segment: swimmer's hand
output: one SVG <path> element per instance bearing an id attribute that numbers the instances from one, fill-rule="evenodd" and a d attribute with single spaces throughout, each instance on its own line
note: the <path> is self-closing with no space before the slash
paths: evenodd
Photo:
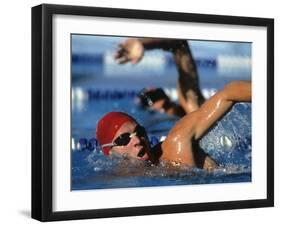
<path id="1" fill-rule="evenodd" d="M 144 47 L 142 43 L 139 39 L 131 38 L 129 39 L 128 39 L 119 45 L 118 49 L 114 57 L 116 61 L 120 64 L 124 64 L 125 63 L 130 62 L 134 64 L 138 63 L 143 57 L 144 53 Z"/>

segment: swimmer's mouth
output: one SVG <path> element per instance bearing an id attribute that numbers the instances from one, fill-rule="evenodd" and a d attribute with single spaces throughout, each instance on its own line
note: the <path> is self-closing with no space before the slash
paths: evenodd
<path id="1" fill-rule="evenodd" d="M 142 148 L 137 155 L 138 157 L 142 158 L 145 154 L 146 153 L 144 148 Z"/>

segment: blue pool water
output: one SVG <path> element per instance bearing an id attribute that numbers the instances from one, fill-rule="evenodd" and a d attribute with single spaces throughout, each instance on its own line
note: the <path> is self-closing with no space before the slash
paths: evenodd
<path id="1" fill-rule="evenodd" d="M 163 163 L 157 165 L 130 159 L 123 159 L 117 156 L 105 157 L 99 147 L 93 148 L 81 148 L 78 141 L 82 138 L 88 140 L 95 137 L 96 121 L 109 111 L 124 111 L 135 117 L 147 130 L 150 139 L 159 139 L 167 134 L 169 130 L 176 122 L 178 118 L 159 113 L 140 110 L 134 103 L 134 97 L 137 92 L 144 87 L 149 86 L 163 87 L 168 90 L 176 88 L 176 79 L 177 73 L 175 67 L 170 61 L 156 62 L 157 70 L 149 63 L 138 66 L 120 66 L 113 63 L 99 54 L 106 49 L 98 49 L 100 53 L 92 55 L 88 53 L 82 55 L 79 51 L 89 51 L 86 45 L 84 48 L 80 36 L 73 44 L 75 51 L 72 55 L 72 138 L 71 163 L 71 190 L 77 190 L 134 187 L 224 183 L 251 182 L 251 104 L 243 103 L 236 103 L 230 112 L 210 130 L 206 136 L 200 140 L 200 146 L 220 164 L 220 168 L 212 172 L 194 168 L 189 168 L 185 166 L 171 167 Z M 208 97 L 230 81 L 238 79 L 251 79 L 251 69 L 247 60 L 250 55 L 251 46 L 240 44 L 236 46 L 232 43 L 229 48 L 225 43 L 214 45 L 217 48 L 202 52 L 201 44 L 191 43 L 192 50 L 196 50 L 195 58 L 200 76 L 200 84 L 204 95 Z M 118 42 L 108 43 L 105 48 L 112 49 Z M 229 53 L 231 57 L 220 58 L 218 53 Z M 238 58 L 233 61 L 232 54 L 238 54 Z M 204 49 L 213 45 L 204 43 Z M 163 67 L 162 62 L 167 62 Z"/>
<path id="2" fill-rule="evenodd" d="M 200 146 L 208 153 L 216 159 L 221 165 L 220 169 L 210 172 L 198 169 L 190 169 L 187 167 L 178 167 L 172 169 L 163 163 L 156 166 L 136 160 L 123 159 L 116 157 L 105 157 L 98 147 L 93 150 L 86 149 L 80 150 L 74 148 L 72 151 L 72 190 L 88 189 L 130 187 L 141 186 L 154 186 L 196 184 L 246 182 L 251 181 L 251 104 L 240 103 L 235 105 L 232 110 L 219 122 L 214 127 L 200 142 Z M 138 109 L 134 103 L 132 98 L 128 97 L 116 100 L 88 100 L 78 107 L 73 103 L 72 120 L 72 138 L 76 141 L 83 137 L 89 139 L 95 136 L 95 128 L 97 121 L 105 112 L 112 111 L 124 111 L 129 113 L 135 117 L 139 122 L 147 128 L 149 137 L 159 137 L 167 135 L 168 130 L 173 126 L 177 119 L 174 117 L 168 117 L 164 114 L 158 113 L 152 113 Z"/>

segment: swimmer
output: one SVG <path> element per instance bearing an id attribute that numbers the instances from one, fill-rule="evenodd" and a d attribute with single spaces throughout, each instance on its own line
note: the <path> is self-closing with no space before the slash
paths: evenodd
<path id="1" fill-rule="evenodd" d="M 145 130 L 134 118 L 123 112 L 112 112 L 108 113 L 99 120 L 97 127 L 96 136 L 100 144 L 105 155 L 116 154 L 124 155 L 128 157 L 148 161 L 156 164 L 163 161 L 176 165 L 183 165 L 211 170 L 215 169 L 219 166 L 214 159 L 203 151 L 199 146 L 199 141 L 210 128 L 230 110 L 236 102 L 251 102 L 251 83 L 246 81 L 235 81 L 226 85 L 223 89 L 219 91 L 196 110 L 182 117 L 169 132 L 166 139 L 152 148 L 150 144 Z"/>
<path id="2" fill-rule="evenodd" d="M 168 114 L 173 114 L 182 117 L 185 113 L 190 113 L 198 109 L 199 107 L 205 100 L 200 90 L 199 86 L 199 82 L 196 65 L 192 56 L 192 54 L 188 44 L 185 40 L 173 39 L 142 38 L 139 39 L 135 38 L 129 38 L 120 44 L 115 56 L 116 61 L 121 64 L 125 63 L 130 62 L 134 64 L 138 63 L 143 58 L 145 50 L 157 49 L 158 48 L 168 51 L 172 52 L 177 68 L 178 72 L 177 93 L 178 95 L 179 105 L 170 101 L 165 106 L 169 106 L 169 110 L 161 107 L 165 104 L 166 99 L 160 99 L 153 107 L 154 110 L 163 110 Z"/>

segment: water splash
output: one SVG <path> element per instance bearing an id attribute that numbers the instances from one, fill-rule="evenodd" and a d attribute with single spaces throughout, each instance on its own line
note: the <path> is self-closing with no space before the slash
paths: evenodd
<path id="1" fill-rule="evenodd" d="M 234 105 L 233 109 L 221 120 L 217 123 L 211 131 L 200 141 L 200 145 L 204 150 L 215 158 L 219 162 L 227 165 L 231 163 L 238 164 L 251 164 L 251 151 L 252 147 L 251 140 L 251 105 L 244 103 L 240 103 L 235 105 Z"/>
<path id="2" fill-rule="evenodd" d="M 172 167 L 170 163 L 162 162 L 157 165 L 133 159 L 126 158 L 126 156 L 104 156 L 101 150 L 74 152 L 72 154 L 72 190 L 108 188 L 135 187 L 197 184 L 245 182 L 251 181 L 251 150 L 252 146 L 251 141 L 251 104 L 236 104 L 233 108 L 222 120 L 218 122 L 206 136 L 200 140 L 200 146 L 219 163 L 221 167 L 211 172 L 204 170 L 181 165 Z"/>

